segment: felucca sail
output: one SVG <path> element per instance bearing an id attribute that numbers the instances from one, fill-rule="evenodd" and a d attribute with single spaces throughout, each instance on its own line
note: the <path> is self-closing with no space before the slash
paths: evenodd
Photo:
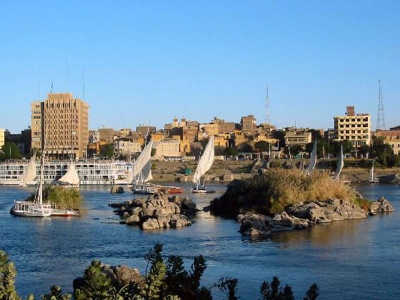
<path id="1" fill-rule="evenodd" d="M 336 173 L 335 171 L 334 179 L 339 179 L 339 177 L 344 165 L 343 148 L 342 144 L 341 146 L 338 159 Z"/>
<path id="2" fill-rule="evenodd" d="M 310 161 L 308 166 L 307 175 L 310 175 L 312 172 L 316 164 L 317 160 L 317 140 L 315 140 L 314 143 L 310 158 Z"/>
<path id="3" fill-rule="evenodd" d="M 146 145 L 133 165 L 133 171 L 131 175 L 133 180 L 135 180 L 142 183 L 146 182 L 152 179 L 151 166 L 151 153 L 153 142 L 151 139 Z"/>
<path id="4" fill-rule="evenodd" d="M 195 172 L 193 176 L 192 182 L 195 184 L 197 188 L 200 184 L 201 176 L 202 176 L 210 169 L 213 164 L 214 160 L 214 136 L 211 136 L 201 157 L 198 164 Z"/>
<path id="5" fill-rule="evenodd" d="M 29 183 L 35 182 L 34 181 L 37 175 L 36 174 L 36 151 L 30 159 L 26 168 L 25 169 L 23 174 L 22 175 L 20 184 L 21 186 L 25 186 Z"/>
<path id="6" fill-rule="evenodd" d="M 59 179 L 58 181 L 65 184 L 70 185 L 76 186 L 79 185 L 80 181 L 77 171 L 75 167 L 75 163 L 73 162 L 71 162 L 69 166 L 69 168 L 66 174 Z"/>

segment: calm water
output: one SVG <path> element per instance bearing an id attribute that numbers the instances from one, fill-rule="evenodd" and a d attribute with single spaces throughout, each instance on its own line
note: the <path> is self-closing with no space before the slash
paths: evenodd
<path id="1" fill-rule="evenodd" d="M 242 299 L 259 299 L 258 290 L 263 280 L 271 281 L 273 276 L 278 276 L 283 285 L 287 284 L 293 287 L 296 299 L 301 299 L 311 284 L 315 282 L 320 286 L 320 299 L 400 299 L 400 185 L 361 185 L 357 187 L 365 198 L 374 200 L 383 195 L 391 201 L 397 211 L 387 215 L 371 217 L 364 220 L 347 221 L 317 226 L 313 229 L 275 234 L 272 239 L 258 241 L 242 237 L 238 232 L 239 225 L 234 221 L 212 216 L 203 212 L 199 213 L 193 225 L 184 229 L 143 232 L 139 228 L 120 225 L 108 203 L 131 199 L 135 196 L 128 192 L 121 194 L 109 194 L 109 187 L 83 187 L 82 191 L 85 198 L 85 207 L 80 218 L 69 218 L 36 219 L 12 217 L 9 213 L 13 199 L 23 199 L 31 193 L 31 189 L 0 186 L 0 249 L 6 251 L 10 259 L 15 262 L 18 273 L 16 280 L 17 291 L 25 298 L 28 293 L 34 293 L 37 297 L 49 291 L 49 287 L 55 284 L 61 285 L 65 292 L 72 292 L 72 280 L 81 275 L 94 258 L 112 265 L 125 265 L 138 268 L 143 274 L 146 266 L 143 256 L 158 242 L 164 243 L 164 255 L 177 254 L 184 258 L 188 270 L 194 256 L 202 254 L 206 257 L 208 265 L 203 283 L 207 287 L 223 277 L 235 277 L 239 279 L 238 293 Z M 225 191 L 225 185 L 216 185 L 217 194 L 203 195 L 187 194 L 202 208 L 212 199 Z M 225 295 L 215 292 L 215 299 L 223 299 Z"/>

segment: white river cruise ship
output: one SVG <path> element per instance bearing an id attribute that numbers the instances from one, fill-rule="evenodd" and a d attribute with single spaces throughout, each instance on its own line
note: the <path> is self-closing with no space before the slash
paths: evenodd
<path id="1" fill-rule="evenodd" d="M 116 182 L 123 182 L 129 172 L 134 167 L 132 163 L 123 161 L 107 160 L 91 160 L 78 160 L 74 161 L 76 170 L 77 170 L 81 185 L 110 185 Z M 0 185 L 21 185 L 24 172 L 28 165 L 28 160 L 9 160 L 4 162 L 0 163 Z M 49 183 L 54 182 L 61 178 L 68 170 L 70 162 L 67 159 L 62 161 L 46 161 L 44 168 L 44 182 Z M 36 174 L 39 176 L 40 169 L 39 164 L 36 167 Z"/>

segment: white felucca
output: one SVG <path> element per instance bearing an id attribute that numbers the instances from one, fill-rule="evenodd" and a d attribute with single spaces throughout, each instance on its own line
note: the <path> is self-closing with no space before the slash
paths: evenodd
<path id="1" fill-rule="evenodd" d="M 80 179 L 79 178 L 78 173 L 75 167 L 75 164 L 72 160 L 71 162 L 68 170 L 58 181 L 58 183 L 62 186 L 68 187 L 79 188 Z"/>
<path id="2" fill-rule="evenodd" d="M 317 140 L 315 140 L 313 146 L 312 153 L 311 151 L 310 159 L 307 171 L 307 175 L 310 175 L 314 169 L 316 165 L 317 161 Z"/>
<path id="3" fill-rule="evenodd" d="M 132 175 L 128 175 L 133 177 L 132 189 L 133 193 L 142 194 L 152 194 L 156 192 L 156 186 L 148 182 L 152 180 L 151 163 L 151 153 L 153 142 L 151 139 L 146 145 L 133 165 L 133 170 Z"/>
<path id="4" fill-rule="evenodd" d="M 201 177 L 210 169 L 214 162 L 214 155 L 215 157 L 214 150 L 214 136 L 211 136 L 207 144 L 203 153 L 200 158 L 195 172 L 193 176 L 192 183 L 193 181 L 193 187 L 191 190 L 192 193 L 213 193 L 216 191 L 207 189 L 207 188 L 204 184 L 201 184 Z"/>
<path id="5" fill-rule="evenodd" d="M 379 177 L 378 179 L 375 175 L 374 168 L 374 160 L 373 160 L 369 175 L 369 182 L 372 183 L 379 183 Z"/>
<path id="6" fill-rule="evenodd" d="M 26 168 L 25 168 L 24 172 L 21 177 L 20 183 L 19 184 L 20 186 L 35 185 L 37 184 L 36 180 L 35 180 L 37 176 L 36 173 L 36 152 L 35 152 L 30 159 Z"/>

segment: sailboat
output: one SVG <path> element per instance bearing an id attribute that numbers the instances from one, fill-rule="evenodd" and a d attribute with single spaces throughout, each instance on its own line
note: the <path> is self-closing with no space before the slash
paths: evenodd
<path id="1" fill-rule="evenodd" d="M 133 193 L 142 194 L 153 194 L 157 191 L 156 186 L 148 182 L 152 179 L 151 166 L 151 153 L 153 142 L 151 139 L 146 145 L 133 165 L 133 178 L 132 189 Z"/>
<path id="2" fill-rule="evenodd" d="M 309 175 L 311 174 L 317 162 L 317 140 L 315 140 L 313 146 L 312 153 L 311 151 L 310 159 L 307 171 L 307 173 L 305 174 Z"/>
<path id="3" fill-rule="evenodd" d="M 376 177 L 374 173 L 374 160 L 373 162 L 370 170 L 369 177 L 369 182 L 372 183 L 379 183 L 379 178 Z"/>
<path id="4" fill-rule="evenodd" d="M 201 184 L 201 177 L 210 169 L 213 164 L 214 160 L 214 136 L 211 136 L 208 142 L 202 155 L 201 156 L 192 180 L 193 184 L 194 184 L 192 189 L 191 190 L 192 193 L 213 193 L 216 191 L 207 189 L 207 187 L 203 184 Z"/>
<path id="5" fill-rule="evenodd" d="M 51 203 L 43 203 L 43 190 L 44 158 L 44 154 L 42 153 L 41 161 L 40 176 L 38 183 L 36 192 L 33 201 L 24 200 L 20 201 L 14 201 L 14 206 L 11 208 L 10 213 L 16 216 L 31 217 L 47 217 L 51 216 L 52 212 Z"/>
<path id="6" fill-rule="evenodd" d="M 343 150 L 343 146 L 341 145 L 339 154 L 338 158 L 336 171 L 334 177 L 332 178 L 339 180 L 340 175 L 344 165 Z"/>
<path id="7" fill-rule="evenodd" d="M 75 163 L 72 161 L 71 162 L 68 170 L 57 182 L 58 184 L 62 186 L 67 187 L 79 188 L 80 179 L 79 178 L 78 173 L 75 167 Z"/>
<path id="8" fill-rule="evenodd" d="M 35 152 L 30 159 L 27 166 L 24 171 L 21 177 L 21 179 L 19 185 L 22 186 L 35 185 L 37 184 L 36 180 L 35 180 L 37 176 L 36 171 L 36 152 Z"/>

